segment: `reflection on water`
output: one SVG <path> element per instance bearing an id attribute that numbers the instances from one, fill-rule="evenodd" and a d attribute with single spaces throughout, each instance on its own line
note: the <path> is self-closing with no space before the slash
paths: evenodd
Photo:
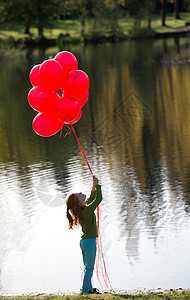
<path id="1" fill-rule="evenodd" d="M 74 126 L 93 171 L 100 179 L 102 185 L 104 200 L 101 205 L 101 225 L 104 254 L 111 283 L 114 289 L 159 288 L 188 288 L 190 279 L 189 270 L 190 261 L 188 250 L 190 246 L 189 233 L 190 225 L 189 186 L 190 153 L 189 124 L 190 101 L 189 40 L 183 39 L 176 41 L 169 39 L 164 41 L 128 42 L 111 45 L 107 44 L 96 46 L 78 47 L 70 49 L 78 58 L 80 68 L 87 72 L 91 80 L 90 98 L 83 110 L 82 119 Z M 72 232 L 67 230 L 64 199 L 69 192 L 74 191 L 89 194 L 91 186 L 91 176 L 73 134 L 61 139 L 58 135 L 48 138 L 39 137 L 32 131 L 31 123 L 35 113 L 27 104 L 27 94 L 31 87 L 27 77 L 31 67 L 59 51 L 55 49 L 49 49 L 45 51 L 23 54 L 15 60 L 11 58 L 1 60 L 0 77 L 0 138 L 1 142 L 0 159 L 0 210 L 1 214 L 0 225 L 1 240 L 0 249 L 1 293 L 52 292 L 79 291 L 81 283 L 82 260 L 79 247 L 80 229 Z M 95 279 L 95 285 L 99 286 Z"/>

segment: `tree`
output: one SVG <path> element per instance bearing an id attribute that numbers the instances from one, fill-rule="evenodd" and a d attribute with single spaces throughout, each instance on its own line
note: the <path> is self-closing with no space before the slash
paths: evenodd
<path id="1" fill-rule="evenodd" d="M 31 1 L 29 0 L 20 0 L 19 5 L 18 4 L 17 7 L 19 6 L 20 10 L 20 13 L 24 22 L 24 33 L 26 34 L 30 34 L 30 28 L 32 21 L 32 8 Z"/>
<path id="2" fill-rule="evenodd" d="M 89 12 L 91 8 L 91 1 L 85 0 L 71 0 L 67 1 L 64 2 L 66 2 L 67 10 L 67 14 L 70 15 L 71 19 L 72 17 L 76 17 L 79 18 L 81 25 L 81 36 L 84 37 L 85 33 L 86 22 L 89 15 Z"/>
<path id="3" fill-rule="evenodd" d="M 40 38 L 43 38 L 44 27 L 48 25 L 50 20 L 57 17 L 59 10 L 59 0 L 34 0 L 32 1 L 33 9 L 33 13 L 32 11 L 33 18 L 33 22 L 38 29 L 38 34 Z"/>
<path id="4" fill-rule="evenodd" d="M 148 29 L 151 29 L 151 27 L 152 13 L 154 12 L 156 5 L 156 0 L 145 0 L 143 5 L 142 8 L 142 9 L 147 20 L 147 25 Z"/>
<path id="5" fill-rule="evenodd" d="M 142 0 L 125 0 L 125 4 L 126 8 L 128 11 L 130 15 L 134 16 L 134 26 L 133 30 L 138 31 L 140 28 L 141 22 L 143 17 L 144 17 L 142 8 L 143 8 L 144 1 Z"/>
<path id="6" fill-rule="evenodd" d="M 156 5 L 157 0 L 125 0 L 124 3 L 125 10 L 128 10 L 129 14 L 133 15 L 135 19 L 135 29 L 138 29 L 140 26 L 142 19 L 146 19 L 147 21 L 147 26 L 149 30 L 151 27 L 152 13 L 155 11 Z"/>
<path id="7" fill-rule="evenodd" d="M 167 2 L 173 3 L 174 5 L 174 15 L 176 19 L 180 19 L 179 12 L 180 0 L 160 0 L 162 7 L 161 11 L 162 19 L 162 26 L 166 26 L 165 19 L 166 21 L 166 16 Z M 184 0 L 187 2 L 189 2 L 189 0 Z"/>
<path id="8" fill-rule="evenodd" d="M 119 8 L 119 4 L 120 4 L 118 0 L 107 0 L 105 4 L 106 13 L 108 21 L 108 26 L 112 36 L 115 36 L 118 29 L 118 22 Z"/>
<path id="9" fill-rule="evenodd" d="M 79 16 L 81 23 L 81 36 L 84 37 L 85 33 L 86 20 L 87 18 L 88 12 L 87 7 L 88 1 L 86 0 L 78 0 L 78 5 L 79 11 L 78 9 L 79 15 Z"/>
<path id="10" fill-rule="evenodd" d="M 178 0 L 174 0 L 174 14 L 176 19 L 180 19 L 179 12 L 179 6 L 180 2 L 179 4 L 180 1 Z"/>
<path id="11" fill-rule="evenodd" d="M 22 20 L 24 24 L 24 31 L 26 34 L 30 34 L 30 27 L 32 19 L 32 12 L 31 1 L 29 0 L 11 0 L 7 1 L 5 0 L 1 0 L 1 20 L 2 22 L 7 21 L 18 21 Z"/>
<path id="12" fill-rule="evenodd" d="M 2 5 L 3 9 L 2 16 L 3 14 L 2 20 L 5 21 L 23 21 L 24 25 L 24 32 L 28 34 L 30 34 L 30 29 L 31 25 L 35 25 L 38 29 L 38 34 L 41 39 L 43 36 L 43 32 L 44 26 L 48 24 L 49 20 L 56 17 L 59 9 L 59 4 L 60 0 L 32 0 L 34 1 L 28 0 L 1 0 Z"/>
<path id="13" fill-rule="evenodd" d="M 190 11 L 190 1 L 188 0 L 184 0 L 183 3 L 184 10 L 185 9 L 188 11 Z"/>
<path id="14" fill-rule="evenodd" d="M 162 22 L 162 26 L 166 26 L 166 22 L 165 24 L 166 18 L 166 12 L 167 4 L 167 0 L 160 0 L 161 2 L 162 7 L 161 10 Z"/>
<path id="15" fill-rule="evenodd" d="M 174 5 L 174 15 L 176 19 L 180 19 L 179 12 L 180 0 L 169 0 L 168 2 L 175 4 Z"/>

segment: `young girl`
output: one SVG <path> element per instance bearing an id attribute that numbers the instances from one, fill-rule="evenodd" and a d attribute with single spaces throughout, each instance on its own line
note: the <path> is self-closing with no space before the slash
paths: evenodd
<path id="1" fill-rule="evenodd" d="M 95 213 L 94 212 L 96 208 L 102 200 L 101 186 L 98 183 L 98 179 L 94 175 L 93 180 L 93 184 L 91 194 L 89 198 L 85 202 L 86 195 L 79 193 L 74 193 L 69 195 L 66 200 L 67 210 L 67 216 L 69 223 L 69 230 L 80 225 L 82 229 L 82 233 L 80 243 L 80 247 L 82 251 L 83 260 L 84 266 L 84 276 L 82 290 L 82 294 L 90 293 L 94 293 L 98 294 L 100 293 L 96 288 L 92 288 L 92 284 L 91 281 L 95 262 L 96 252 L 96 237 L 98 237 L 96 219 Z"/>

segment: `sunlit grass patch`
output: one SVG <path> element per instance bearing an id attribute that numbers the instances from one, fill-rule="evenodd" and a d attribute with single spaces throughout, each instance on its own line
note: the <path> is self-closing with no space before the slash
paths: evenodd
<path id="1" fill-rule="evenodd" d="M 50 38 L 56 38 L 61 34 L 68 34 L 73 37 L 80 36 L 81 30 L 81 25 L 79 20 L 58 20 L 56 21 L 52 21 L 49 25 L 44 31 L 44 33 L 45 37 Z"/>
<path id="2" fill-rule="evenodd" d="M 6 40 L 7 39 L 11 37 L 17 40 L 19 39 L 23 39 L 28 37 L 29 36 L 23 33 L 20 33 L 16 31 L 12 31 L 14 30 L 10 31 L 0 30 L 0 39 Z"/>
<path id="3" fill-rule="evenodd" d="M 156 31 L 157 32 L 172 32 L 185 26 L 187 21 L 190 20 L 190 13 L 181 13 L 180 15 L 180 19 L 175 19 L 174 15 L 172 14 L 170 14 L 166 15 L 166 26 L 162 26 L 161 19 L 160 15 L 152 19 L 152 29 Z"/>
<path id="4" fill-rule="evenodd" d="M 80 35 L 81 30 L 80 21 L 78 20 L 53 20 L 55 21 L 50 21 L 46 27 L 45 25 L 44 32 L 44 37 L 50 39 L 55 39 L 61 34 L 68 34 L 75 37 Z M 6 39 L 10 37 L 10 36 L 16 39 L 21 38 L 25 38 L 29 37 L 28 35 L 24 34 L 24 29 L 23 24 L 14 22 L 9 22 L 11 23 L 1 23 L 0 26 L 0 39 Z M 37 38 L 38 36 L 38 30 L 36 27 L 32 26 L 30 28 L 30 33 L 32 38 Z"/>

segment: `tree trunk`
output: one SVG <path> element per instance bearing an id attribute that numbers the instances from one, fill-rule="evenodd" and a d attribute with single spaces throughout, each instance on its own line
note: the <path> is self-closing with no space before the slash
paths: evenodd
<path id="1" fill-rule="evenodd" d="M 24 33 L 30 35 L 30 27 L 29 23 L 26 23 L 25 25 L 25 29 Z"/>
<path id="2" fill-rule="evenodd" d="M 148 17 L 148 29 L 151 29 L 151 14 L 149 14 Z"/>
<path id="3" fill-rule="evenodd" d="M 174 3 L 174 15 L 176 19 L 180 19 L 179 12 L 179 0 L 175 0 Z"/>
<path id="4" fill-rule="evenodd" d="M 38 34 L 41 39 L 44 37 L 43 34 L 43 27 L 44 26 L 40 25 L 38 27 Z"/>
<path id="5" fill-rule="evenodd" d="M 162 26 L 166 26 L 165 19 L 166 21 L 166 12 L 167 0 L 162 0 L 162 7 L 161 11 L 162 17 Z"/>
<path id="6" fill-rule="evenodd" d="M 81 36 L 84 37 L 85 37 L 85 24 L 86 26 L 85 18 L 82 17 L 81 22 Z"/>

